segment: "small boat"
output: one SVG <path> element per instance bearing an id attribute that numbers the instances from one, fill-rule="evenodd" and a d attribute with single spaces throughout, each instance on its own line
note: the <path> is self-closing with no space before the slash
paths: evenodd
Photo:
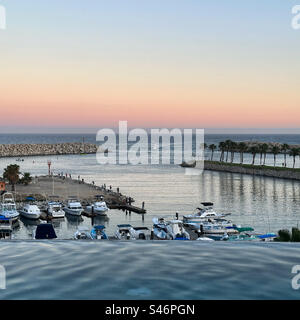
<path id="1" fill-rule="evenodd" d="M 103 196 L 98 197 L 99 201 L 98 200 L 90 205 L 86 206 L 86 207 L 85 211 L 88 213 L 93 213 L 97 215 L 104 216 L 106 216 L 106 212 L 110 209 L 107 206 L 105 201 L 104 200 Z"/>
<path id="2" fill-rule="evenodd" d="M 16 211 L 16 206 L 12 193 L 9 193 L 7 192 L 3 194 L 2 201 L 0 205 L 0 215 L 11 220 L 13 223 L 17 221 L 19 218 L 19 214 L 17 210 Z"/>
<path id="3" fill-rule="evenodd" d="M 79 226 L 77 230 L 74 235 L 74 239 L 79 240 L 91 240 L 93 239 L 90 231 L 87 227 L 83 226 Z"/>
<path id="4" fill-rule="evenodd" d="M 66 206 L 64 206 L 63 211 L 64 209 L 65 213 L 76 216 L 80 216 L 82 214 L 83 210 L 83 208 L 80 202 L 80 201 L 75 198 L 70 198 L 68 201 Z"/>
<path id="5" fill-rule="evenodd" d="M 163 240 L 190 240 L 190 237 L 187 231 L 184 229 L 183 224 L 181 220 L 175 220 L 165 221 L 164 218 L 153 218 L 153 233 L 156 238 L 156 239 Z"/>
<path id="6" fill-rule="evenodd" d="M 181 167 L 186 168 L 195 168 L 196 166 L 196 161 L 188 162 L 183 161 L 180 165 Z"/>
<path id="7" fill-rule="evenodd" d="M 0 216 L 0 239 L 2 240 L 11 239 L 12 237 L 12 231 L 13 229 L 12 224 L 12 220 L 3 216 Z"/>
<path id="8" fill-rule="evenodd" d="M 121 225 L 117 225 L 117 229 L 115 233 L 115 237 L 119 240 L 135 240 L 135 238 L 132 234 L 131 232 L 132 226 L 129 224 L 119 224 Z"/>
<path id="9" fill-rule="evenodd" d="M 91 235 L 92 239 L 101 240 L 108 240 L 108 238 L 104 230 L 105 230 L 105 226 L 101 225 L 97 225 L 93 227 L 91 231 Z"/>
<path id="10" fill-rule="evenodd" d="M 41 212 L 38 206 L 34 204 L 28 204 L 30 203 L 26 204 L 20 209 L 19 210 L 20 215 L 28 219 L 31 219 L 36 220 L 40 218 Z"/>
<path id="11" fill-rule="evenodd" d="M 51 218 L 64 218 L 65 216 L 65 212 L 63 211 L 61 203 L 57 201 L 49 201 L 47 204 L 46 209 L 47 213 L 53 217 Z"/>
<path id="12" fill-rule="evenodd" d="M 53 225 L 49 223 L 42 223 L 38 225 L 35 231 L 33 231 L 33 238 L 36 239 L 55 239 L 57 238 Z"/>
<path id="13" fill-rule="evenodd" d="M 149 228 L 145 227 L 132 227 L 131 233 L 133 237 L 137 240 L 145 240 L 150 239 L 150 232 Z"/>

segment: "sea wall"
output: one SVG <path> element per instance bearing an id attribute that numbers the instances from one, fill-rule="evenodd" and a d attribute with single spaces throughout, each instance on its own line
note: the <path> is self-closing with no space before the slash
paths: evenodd
<path id="1" fill-rule="evenodd" d="M 204 165 L 204 169 L 207 170 L 219 171 L 226 172 L 246 174 L 259 176 L 263 176 L 279 178 L 287 179 L 300 180 L 300 169 L 283 168 L 277 167 L 276 168 L 261 166 L 242 165 L 236 164 L 229 164 L 209 161 L 205 161 Z"/>
<path id="2" fill-rule="evenodd" d="M 4 144 L 0 145 L 0 157 L 17 157 L 30 156 L 57 155 L 61 155 L 86 153 L 87 154 L 96 153 L 98 146 L 94 144 L 82 143 L 61 143 L 57 144 Z"/>

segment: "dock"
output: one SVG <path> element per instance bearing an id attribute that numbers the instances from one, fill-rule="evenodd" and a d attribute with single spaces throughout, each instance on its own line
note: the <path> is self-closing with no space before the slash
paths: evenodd
<path id="1" fill-rule="evenodd" d="M 111 186 L 106 187 L 106 185 L 98 186 L 94 183 L 86 183 L 84 179 L 80 179 L 80 175 L 76 180 L 69 176 L 57 175 L 59 176 L 36 176 L 29 185 L 16 185 L 15 201 L 18 203 L 24 202 L 28 196 L 33 196 L 41 205 L 50 199 L 49 198 L 55 195 L 60 202 L 66 202 L 70 196 L 75 197 L 82 203 L 83 207 L 95 201 L 96 196 L 103 196 L 105 202 L 110 209 L 116 209 L 128 212 L 132 212 L 143 215 L 146 214 L 144 201 L 140 207 L 131 204 L 136 202 L 133 198 L 122 194 L 119 188 L 116 188 L 116 192 Z M 50 219 L 46 213 L 42 215 L 42 219 Z M 87 217 L 91 214 L 84 213 Z"/>

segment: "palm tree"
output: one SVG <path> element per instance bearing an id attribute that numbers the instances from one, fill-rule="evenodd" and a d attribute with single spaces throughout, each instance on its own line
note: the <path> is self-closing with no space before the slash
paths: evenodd
<path id="1" fill-rule="evenodd" d="M 8 166 L 4 169 L 3 178 L 8 180 L 9 182 L 12 186 L 12 191 L 15 191 L 15 184 L 19 181 L 20 167 L 17 165 L 13 164 Z"/>
<path id="2" fill-rule="evenodd" d="M 259 151 L 258 147 L 257 146 L 253 146 L 251 147 L 250 147 L 248 151 L 250 152 L 248 153 L 251 153 L 253 157 L 252 165 L 256 164 L 255 163 L 255 159 L 256 155 Z"/>
<path id="3" fill-rule="evenodd" d="M 288 155 L 293 157 L 293 168 L 295 168 L 295 161 L 297 156 L 300 155 L 300 150 L 297 148 L 292 148 L 289 153 L 290 154 Z"/>
<path id="4" fill-rule="evenodd" d="M 284 154 L 284 164 L 285 168 L 287 166 L 286 157 L 287 153 L 290 148 L 291 147 L 287 144 L 283 144 L 281 147 L 281 150 Z"/>
<path id="5" fill-rule="evenodd" d="M 32 181 L 32 177 L 31 177 L 30 173 L 26 172 L 23 174 L 22 174 L 23 176 L 20 180 L 19 178 L 19 182 L 23 184 L 27 185 Z"/>
<path id="6" fill-rule="evenodd" d="M 211 154 L 211 161 L 213 161 L 213 155 L 216 148 L 217 148 L 215 144 L 211 144 L 211 146 L 210 144 L 208 148 L 211 150 L 212 153 Z"/>
<path id="7" fill-rule="evenodd" d="M 232 141 L 230 140 L 226 140 L 225 143 L 227 155 L 226 153 L 226 162 L 228 162 L 228 156 L 231 146 Z"/>
<path id="8" fill-rule="evenodd" d="M 231 141 L 230 146 L 231 158 L 231 162 L 232 164 L 234 160 L 234 156 L 237 149 L 238 144 L 235 142 Z"/>
<path id="9" fill-rule="evenodd" d="M 244 142 L 240 142 L 237 147 L 239 152 L 240 152 L 240 163 L 243 164 L 243 159 L 244 161 L 243 156 L 245 152 L 246 152 L 248 148 L 247 149 L 247 144 Z"/>
<path id="10" fill-rule="evenodd" d="M 262 143 L 261 149 L 264 156 L 263 165 L 265 165 L 266 160 L 266 156 L 269 148 L 268 144 L 264 143 L 263 145 Z"/>
<path id="11" fill-rule="evenodd" d="M 274 146 L 271 148 L 271 152 L 274 156 L 274 168 L 276 165 L 276 158 L 277 154 L 281 153 L 280 152 L 280 148 L 278 146 Z"/>
<path id="12" fill-rule="evenodd" d="M 226 146 L 225 142 L 220 142 L 218 147 L 219 147 L 220 152 L 221 150 L 220 161 L 221 162 L 225 161 L 224 160 L 224 155 L 226 150 Z"/>

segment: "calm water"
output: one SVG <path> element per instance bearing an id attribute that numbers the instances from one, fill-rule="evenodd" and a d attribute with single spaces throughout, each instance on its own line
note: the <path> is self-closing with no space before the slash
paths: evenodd
<path id="1" fill-rule="evenodd" d="M 292 266 L 300 263 L 300 250 L 298 244 L 260 243 L 220 243 L 206 244 L 194 242 L 142 242 L 128 243 L 112 241 L 107 243 L 91 242 L 80 242 L 60 240 L 47 242 L 29 241 L 31 231 L 37 226 L 25 220 L 14 233 L 16 241 L 0 243 L 0 263 L 7 268 L 7 289 L 0 292 L 0 298 L 36 299 L 90 299 L 160 299 L 164 298 L 177 299 L 233 298 L 237 299 L 254 298 L 299 299 L 300 292 L 293 290 L 290 283 Z M 29 171 L 34 175 L 47 174 L 47 160 L 52 159 L 54 172 L 62 172 L 79 175 L 90 183 L 93 179 L 98 185 L 112 185 L 113 189 L 119 186 L 122 193 L 132 196 L 138 206 L 145 200 L 147 212 L 144 222 L 138 214 L 126 215 L 122 211 L 110 210 L 108 219 L 95 221 L 106 225 L 108 234 L 112 235 L 117 224 L 127 222 L 135 226 L 152 226 L 152 218 L 159 215 L 172 216 L 178 211 L 180 215 L 190 213 L 203 201 L 213 201 L 217 210 L 232 213 L 231 218 L 234 222 L 253 226 L 258 232 L 275 232 L 282 228 L 290 228 L 300 224 L 300 197 L 299 182 L 269 178 L 217 172 L 206 172 L 201 176 L 186 176 L 182 168 L 170 165 L 146 166 L 141 165 L 105 166 L 97 164 L 95 155 L 75 156 L 27 157 L 24 162 L 18 162 L 22 171 Z M 71 238 L 79 225 L 91 226 L 91 220 L 85 217 L 80 220 L 68 217 L 53 224 L 60 239 Z M 11 163 L 18 163 L 13 159 L 0 159 L 0 175 L 5 166 Z M 74 193 L 66 190 L 65 197 Z M 44 142 L 31 140 L 26 136 L 28 142 Z"/>
<path id="2" fill-rule="evenodd" d="M 0 249 L 0 262 L 5 266 L 7 275 L 6 290 L 0 290 L 0 299 L 299 299 L 300 291 L 292 289 L 291 282 L 292 277 L 291 270 L 294 265 L 300 263 L 299 244 L 271 244 L 219 243 L 207 244 L 195 242 L 178 242 L 174 241 L 158 242 L 108 242 L 42 241 L 29 242 L 21 241 L 19 242 L 2 242 Z"/>

